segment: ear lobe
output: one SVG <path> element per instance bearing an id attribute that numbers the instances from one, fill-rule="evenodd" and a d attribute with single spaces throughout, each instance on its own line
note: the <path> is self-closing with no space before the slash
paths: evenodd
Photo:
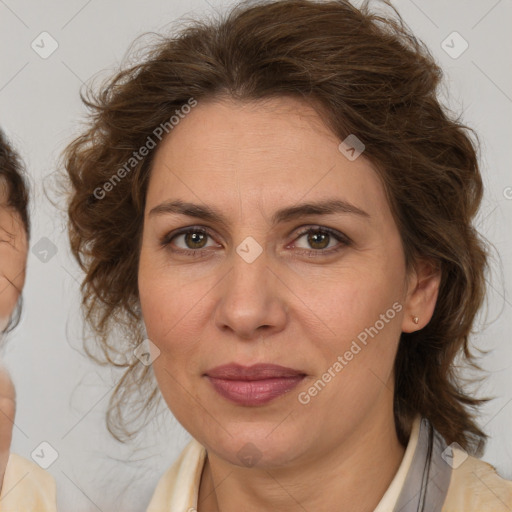
<path id="1" fill-rule="evenodd" d="M 416 331 L 421 329 L 427 325 L 431 319 L 436 305 L 442 275 L 441 270 L 438 265 L 429 260 L 420 260 L 415 264 L 415 268 L 410 277 L 402 325 L 402 331 L 408 333 Z"/>

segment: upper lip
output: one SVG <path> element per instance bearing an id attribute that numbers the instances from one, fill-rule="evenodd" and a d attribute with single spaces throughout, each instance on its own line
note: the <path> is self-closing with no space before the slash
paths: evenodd
<path id="1" fill-rule="evenodd" d="M 273 364 L 260 363 L 248 367 L 233 363 L 219 366 L 207 371 L 206 375 L 210 377 L 229 380 L 244 380 L 246 381 L 261 380 L 273 378 L 294 377 L 306 374 L 302 371 Z"/>

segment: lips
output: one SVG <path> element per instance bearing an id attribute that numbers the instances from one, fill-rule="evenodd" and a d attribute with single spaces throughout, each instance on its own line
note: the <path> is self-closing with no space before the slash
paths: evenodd
<path id="1" fill-rule="evenodd" d="M 306 374 L 302 371 L 277 365 L 260 363 L 249 367 L 242 366 L 237 364 L 230 364 L 217 367 L 207 371 L 205 375 L 218 393 L 225 398 L 240 405 L 249 406 L 262 405 L 290 391 L 302 381 Z"/>
<path id="2" fill-rule="evenodd" d="M 277 365 L 261 363 L 247 367 L 233 363 L 221 366 L 220 366 L 206 372 L 206 375 L 215 378 L 231 380 L 240 380 L 251 381 L 275 378 L 296 377 L 299 375 L 306 375 L 302 371 Z"/>

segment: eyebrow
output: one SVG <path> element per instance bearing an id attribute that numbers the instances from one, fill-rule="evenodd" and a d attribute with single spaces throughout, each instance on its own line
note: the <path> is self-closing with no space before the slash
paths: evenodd
<path id="1" fill-rule="evenodd" d="M 301 204 L 294 206 L 284 208 L 276 211 L 271 218 L 272 225 L 286 222 L 306 216 L 317 215 L 331 215 L 340 213 L 349 214 L 354 214 L 363 218 L 370 218 L 369 214 L 361 209 L 345 201 L 338 199 L 330 199 L 321 201 Z M 150 210 L 149 216 L 168 214 L 179 214 L 205 220 L 225 226 L 229 225 L 228 219 L 221 213 L 213 207 L 175 200 L 176 201 L 166 201 L 156 206 Z"/>

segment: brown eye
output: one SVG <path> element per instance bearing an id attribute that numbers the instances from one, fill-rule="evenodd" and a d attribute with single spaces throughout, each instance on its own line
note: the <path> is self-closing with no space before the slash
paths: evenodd
<path id="1" fill-rule="evenodd" d="M 321 232 L 309 232 L 307 238 L 308 243 L 310 244 L 312 248 L 317 249 L 325 249 L 329 244 L 330 239 L 331 235 Z"/>
<path id="2" fill-rule="evenodd" d="M 187 248 L 194 249 L 199 249 L 203 248 L 208 237 L 208 235 L 202 232 L 196 231 L 190 231 L 184 234 L 183 233 L 185 243 L 187 246 Z"/>
<path id="3" fill-rule="evenodd" d="M 309 256 L 319 256 L 331 254 L 351 245 L 351 240 L 343 234 L 328 228 L 320 227 L 311 227 L 304 230 L 298 235 L 297 240 L 302 238 L 306 241 L 307 247 L 296 245 L 300 252 L 303 252 Z M 330 247 L 331 242 L 335 242 L 331 245 Z"/>
<path id="4" fill-rule="evenodd" d="M 202 255 L 206 256 L 212 252 L 207 249 L 219 247 L 213 244 L 207 245 L 208 240 L 213 238 L 205 228 L 191 226 L 168 234 L 163 237 L 160 242 L 161 246 L 167 248 L 172 252 L 185 255 L 196 256 Z"/>

